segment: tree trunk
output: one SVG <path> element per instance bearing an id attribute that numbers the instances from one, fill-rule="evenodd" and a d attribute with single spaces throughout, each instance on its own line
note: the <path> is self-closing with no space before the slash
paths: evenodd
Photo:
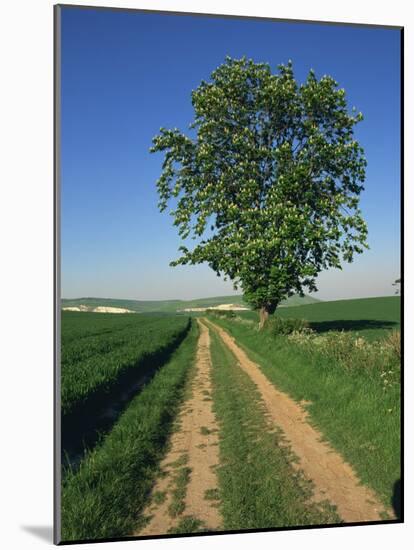
<path id="1" fill-rule="evenodd" d="M 262 330 L 264 327 L 267 320 L 269 316 L 269 312 L 265 305 L 260 308 L 259 316 L 260 314 L 259 330 Z"/>
<path id="2" fill-rule="evenodd" d="M 260 317 L 259 326 L 259 330 L 263 329 L 270 315 L 274 313 L 277 307 L 279 302 L 268 302 L 260 308 L 259 313 L 259 319 Z"/>

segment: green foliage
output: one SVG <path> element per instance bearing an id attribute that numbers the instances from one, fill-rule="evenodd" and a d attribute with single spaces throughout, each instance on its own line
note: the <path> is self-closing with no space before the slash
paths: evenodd
<path id="1" fill-rule="evenodd" d="M 161 354 L 180 340 L 188 329 L 190 318 L 182 316 L 118 315 L 111 314 L 62 312 L 61 393 L 62 413 L 66 414 L 72 411 L 94 393 L 110 390 L 121 374 L 134 367 L 138 367 L 144 361 L 157 354 Z"/>
<path id="2" fill-rule="evenodd" d="M 175 472 L 173 482 L 173 489 L 171 495 L 172 497 L 168 509 L 169 516 L 173 518 L 183 514 L 185 507 L 185 499 L 187 490 L 187 486 L 190 480 L 191 472 L 191 468 L 185 466 L 180 468 Z"/>
<path id="3" fill-rule="evenodd" d="M 220 501 L 220 492 L 218 488 L 214 488 L 210 489 L 207 489 L 204 494 L 205 501 L 206 500 Z"/>
<path id="4" fill-rule="evenodd" d="M 305 329 L 309 329 L 309 324 L 306 319 L 294 318 L 283 318 L 272 316 L 266 323 L 265 328 L 270 332 L 275 335 L 287 335 L 293 333 L 301 333 Z"/>
<path id="5" fill-rule="evenodd" d="M 235 318 L 236 316 L 235 312 L 231 310 L 219 310 L 209 309 L 205 312 L 211 316 L 221 318 L 219 317 L 226 318 Z"/>
<path id="6" fill-rule="evenodd" d="M 182 254 L 172 265 L 206 263 L 219 275 L 223 274 L 243 289 L 245 299 L 255 308 L 264 308 L 271 313 L 283 299 L 295 293 L 303 295 L 304 289 L 316 290 L 315 278 L 321 270 L 331 267 L 341 268 L 341 260 L 349 262 L 366 247 L 367 227 L 358 208 L 366 164 L 362 149 L 354 137 L 353 128 L 363 118 L 360 113 L 349 114 L 344 92 L 333 78 L 325 75 L 319 81 L 312 70 L 303 84 L 296 83 L 291 62 L 278 66 L 278 74 L 272 74 L 270 66 L 244 58 L 237 60 L 227 57 L 225 62 L 214 71 L 209 82 L 203 81 L 191 95 L 196 118 L 191 125 L 196 137 L 187 137 L 177 129 L 169 130 L 162 128 L 153 141 L 152 152 L 165 152 L 162 173 L 157 183 L 161 212 L 173 203 L 172 217 L 182 239 L 191 236 L 199 241 L 191 251 L 185 246 L 180 247 Z"/>
<path id="7" fill-rule="evenodd" d="M 167 497 L 167 492 L 165 491 L 156 491 L 152 494 L 151 501 L 151 502 L 158 506 L 165 502 L 165 501 Z"/>
<path id="8" fill-rule="evenodd" d="M 379 341 L 370 342 L 349 332 L 328 331 L 320 336 L 312 330 L 299 332 L 293 332 L 288 336 L 289 340 L 304 349 L 309 355 L 328 359 L 340 367 L 351 373 L 361 371 L 381 379 L 384 389 L 389 389 L 391 385 L 400 384 L 400 377 L 401 373 L 400 364 L 401 349 L 400 344 L 400 333 L 396 331 L 390 331 L 387 337 Z"/>
<path id="9" fill-rule="evenodd" d="M 64 541 L 120 537 L 130 535 L 139 525 L 144 523 L 143 511 L 148 501 L 149 494 L 159 470 L 159 464 L 165 452 L 168 439 L 173 430 L 173 425 L 179 406 L 183 399 L 185 383 L 195 356 L 198 333 L 197 325 L 193 323 L 190 332 L 165 366 L 157 372 L 153 379 L 133 400 L 102 443 L 87 455 L 76 472 L 69 471 L 64 478 L 62 488 L 62 537 Z"/>
<path id="10" fill-rule="evenodd" d="M 176 526 L 169 529 L 168 534 L 184 534 L 202 532 L 208 532 L 204 522 L 198 518 L 193 516 L 184 516 Z"/>
<path id="11" fill-rule="evenodd" d="M 401 278 L 397 278 L 392 285 L 396 287 L 395 293 L 396 295 L 400 294 L 401 287 L 400 289 L 401 283 Z"/>

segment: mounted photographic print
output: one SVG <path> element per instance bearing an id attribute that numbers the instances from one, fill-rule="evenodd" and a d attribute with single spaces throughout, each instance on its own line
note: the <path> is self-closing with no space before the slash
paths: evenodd
<path id="1" fill-rule="evenodd" d="M 56 544 L 165 537 L 401 522 L 401 303 L 402 75 L 402 28 L 62 5 L 55 7 L 56 326 L 55 421 L 55 540 Z"/>

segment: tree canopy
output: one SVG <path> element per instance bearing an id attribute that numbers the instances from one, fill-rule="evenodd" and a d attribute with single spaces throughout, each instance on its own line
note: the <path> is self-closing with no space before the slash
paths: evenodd
<path id="1" fill-rule="evenodd" d="M 170 265 L 207 263 L 216 273 L 232 280 L 236 288 L 241 288 L 247 301 L 266 315 L 273 312 L 282 299 L 292 295 L 317 290 L 316 279 L 319 272 L 330 267 L 341 268 L 341 261 L 349 262 L 366 247 L 367 228 L 359 208 L 359 199 L 365 177 L 366 162 L 362 148 L 354 137 L 354 127 L 362 118 L 362 113 L 349 112 L 344 91 L 332 77 L 326 75 L 318 80 L 312 69 L 303 84 L 296 82 L 291 61 L 273 73 L 269 64 L 227 57 L 224 63 L 213 72 L 209 81 L 203 81 L 192 93 L 192 103 L 195 115 L 187 136 L 177 129 L 162 129 L 153 140 L 152 152 L 162 151 L 165 155 L 161 175 L 157 182 L 161 212 L 171 205 L 174 223 L 183 239 L 191 237 L 196 241 L 192 249 L 180 246 L 181 256 Z"/>
<path id="2" fill-rule="evenodd" d="M 392 285 L 396 287 L 395 294 L 399 294 L 400 292 L 400 290 L 401 278 L 397 278 Z"/>

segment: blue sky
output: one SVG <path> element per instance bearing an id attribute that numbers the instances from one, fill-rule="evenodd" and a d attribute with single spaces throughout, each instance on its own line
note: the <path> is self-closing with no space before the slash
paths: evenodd
<path id="1" fill-rule="evenodd" d="M 62 8 L 62 204 L 62 297 L 94 296 L 145 299 L 193 298 L 233 293 L 231 284 L 221 280 L 206 266 L 169 268 L 169 262 L 176 257 L 180 241 L 169 214 L 158 212 L 155 183 L 161 171 L 162 156 L 148 153 L 152 138 L 162 127 L 177 127 L 186 132 L 193 117 L 190 94 L 229 55 L 233 57 L 247 56 L 258 62 L 269 62 L 275 70 L 277 65 L 292 59 L 296 78 L 302 82 L 311 67 L 318 76 L 330 73 L 347 92 L 348 104 L 364 114 L 364 121 L 356 128 L 356 137 L 364 148 L 368 162 L 367 175 L 361 206 L 368 225 L 370 249 L 341 271 L 331 270 L 320 275 L 317 298 L 330 299 L 388 295 L 393 293 L 392 281 L 400 275 L 400 35 L 398 30 L 204 17 L 154 14 L 124 11 Z"/>

